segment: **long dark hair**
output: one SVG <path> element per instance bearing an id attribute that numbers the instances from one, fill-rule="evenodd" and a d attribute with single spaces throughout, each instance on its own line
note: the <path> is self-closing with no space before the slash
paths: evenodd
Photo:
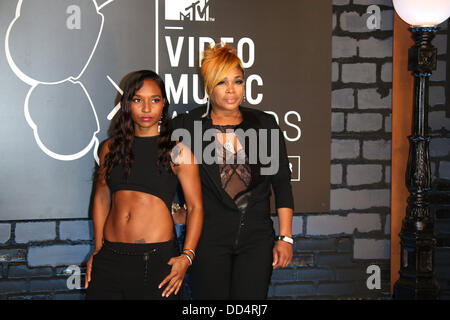
<path id="1" fill-rule="evenodd" d="M 105 157 L 104 167 L 106 171 L 105 176 L 108 179 L 113 168 L 121 163 L 123 164 L 125 177 L 129 177 L 134 157 L 132 150 L 132 145 L 134 138 L 135 130 L 130 107 L 133 97 L 142 86 L 145 80 L 154 80 L 160 89 L 165 102 L 162 113 L 160 123 L 160 134 L 157 139 L 158 147 L 157 165 L 160 172 L 162 167 L 171 174 L 173 173 L 170 166 L 171 158 L 169 152 L 175 145 L 175 141 L 171 141 L 172 127 L 168 114 L 169 104 L 167 97 L 164 83 L 160 76 L 154 72 L 149 70 L 141 70 L 130 73 L 126 81 L 122 97 L 120 101 L 121 107 L 116 115 L 117 119 L 111 133 L 111 139 L 109 147 L 109 152 Z"/>

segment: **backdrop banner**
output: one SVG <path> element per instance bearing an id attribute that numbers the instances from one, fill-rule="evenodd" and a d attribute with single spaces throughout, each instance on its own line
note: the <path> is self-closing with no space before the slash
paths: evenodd
<path id="1" fill-rule="evenodd" d="M 279 3 L 269 0 L 69 0 L 21 0 L 0 2 L 0 93 L 2 97 L 0 123 L 1 147 L 0 166 L 0 220 L 88 218 L 93 186 L 93 175 L 99 144 L 108 137 L 108 128 L 118 108 L 115 103 L 121 92 L 121 81 L 131 70 L 150 69 L 159 73 L 165 81 L 173 115 L 186 112 L 206 102 L 199 66 L 202 52 L 206 46 L 216 42 L 226 42 L 235 47 L 245 66 L 246 88 L 244 106 L 260 109 L 274 115 L 282 130 L 286 140 L 291 169 L 296 212 L 325 212 L 329 211 L 330 183 L 331 62 L 332 1 L 287 0 Z"/>

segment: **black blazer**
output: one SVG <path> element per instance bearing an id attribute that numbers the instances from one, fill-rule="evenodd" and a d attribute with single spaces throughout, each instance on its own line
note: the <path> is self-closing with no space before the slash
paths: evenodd
<path id="1" fill-rule="evenodd" d="M 275 194 L 275 208 L 281 208 L 285 207 L 294 209 L 294 204 L 290 180 L 291 175 L 283 134 L 273 116 L 259 110 L 239 106 L 244 120 L 238 127 L 244 130 L 251 129 L 273 129 L 278 130 L 279 141 L 275 143 L 279 146 L 279 155 L 278 159 L 279 167 L 278 172 L 273 175 L 260 175 L 260 169 L 264 167 L 258 156 L 258 164 L 251 164 L 251 173 L 252 177 L 249 189 L 251 194 L 244 214 L 247 228 L 261 228 L 273 231 L 273 225 L 270 216 L 270 205 L 271 185 Z M 199 166 L 199 170 L 202 186 L 202 192 L 204 208 L 204 224 L 202 238 L 217 239 L 233 236 L 241 220 L 243 212 L 239 210 L 233 199 L 222 189 L 218 163 L 205 164 L 203 160 Z M 206 105 L 193 109 L 189 113 L 180 115 L 173 119 L 173 129 L 183 128 L 188 130 L 191 136 L 192 142 L 188 143 L 194 152 L 194 139 L 202 139 L 204 131 L 213 127 L 210 114 L 202 118 L 206 110 Z M 202 137 L 194 136 L 194 121 L 200 121 L 202 126 Z M 246 154 L 249 155 L 249 143 L 241 142 L 245 147 Z M 202 141 L 202 152 L 208 144 L 212 141 Z M 270 133 L 267 140 L 269 153 L 271 155 Z"/>

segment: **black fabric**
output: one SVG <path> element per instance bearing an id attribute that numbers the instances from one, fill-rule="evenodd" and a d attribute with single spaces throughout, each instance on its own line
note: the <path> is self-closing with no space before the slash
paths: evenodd
<path id="1" fill-rule="evenodd" d="M 204 213 L 204 222 L 195 260 L 191 269 L 193 294 L 194 299 L 210 298 L 225 299 L 257 299 L 266 297 L 272 268 L 272 252 L 275 234 L 270 213 L 270 204 L 271 186 L 275 194 L 275 208 L 294 208 L 293 196 L 290 181 L 291 174 L 283 134 L 273 116 L 255 109 L 239 107 L 244 120 L 235 129 L 272 129 L 279 130 L 278 153 L 279 170 L 273 175 L 261 175 L 260 170 L 264 166 L 258 158 L 257 163 L 250 163 L 251 175 L 251 182 L 242 199 L 236 203 L 223 188 L 217 163 L 209 164 L 202 163 L 199 167 L 201 181 Z M 202 133 L 213 126 L 210 116 L 201 117 L 207 108 L 200 107 L 173 119 L 173 129 L 183 128 L 188 130 L 192 138 L 203 139 L 194 135 L 194 121 L 200 121 L 202 125 Z M 241 140 L 249 157 L 249 143 Z M 269 153 L 272 154 L 270 134 L 267 142 Z M 212 141 L 202 141 L 202 151 Z M 249 285 L 247 279 L 259 284 Z M 221 284 L 214 285 L 217 281 Z"/>
<path id="2" fill-rule="evenodd" d="M 166 263 L 172 258 L 179 255 L 178 242 L 174 239 L 166 242 L 142 244 L 111 242 L 105 240 L 102 248 L 93 258 L 91 278 L 86 294 L 86 300 L 140 300 L 144 299 L 155 300 L 178 300 L 182 294 L 180 291 L 177 295 L 172 294 L 167 298 L 161 297 L 164 287 L 158 290 L 158 286 L 171 271 L 171 266 Z"/>
<path id="3" fill-rule="evenodd" d="M 251 180 L 251 169 L 248 163 L 248 159 L 243 148 L 235 151 L 233 146 L 231 149 L 227 148 L 226 141 L 227 135 L 232 134 L 237 125 L 227 125 L 225 126 L 217 125 L 213 127 L 221 131 L 222 137 L 222 141 L 219 140 L 216 146 L 219 160 L 219 170 L 221 179 L 222 187 L 228 194 L 232 198 L 236 201 L 239 196 L 247 191 Z"/>
<path id="4" fill-rule="evenodd" d="M 112 193 L 121 190 L 130 190 L 148 193 L 158 197 L 163 200 L 170 212 L 178 181 L 175 175 L 168 172 L 163 168 L 159 169 L 156 165 L 158 153 L 157 136 L 147 137 L 139 137 L 135 136 L 133 141 L 132 150 L 134 158 L 131 168 L 130 176 L 127 179 L 124 175 L 124 167 L 122 163 L 112 169 L 108 183 L 110 189 Z"/>
<path id="5" fill-rule="evenodd" d="M 190 274 L 190 282 L 192 289 L 192 297 L 196 300 L 259 300 L 266 299 L 272 271 L 274 235 L 267 226 L 251 226 L 244 222 L 240 232 L 234 237 L 230 237 L 227 244 L 223 243 L 211 242 L 207 238 L 203 238 L 198 245 L 194 262 Z"/>

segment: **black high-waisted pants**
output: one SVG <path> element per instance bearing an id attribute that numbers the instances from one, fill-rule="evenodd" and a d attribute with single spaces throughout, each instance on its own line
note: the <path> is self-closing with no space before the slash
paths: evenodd
<path id="1" fill-rule="evenodd" d="M 158 290 L 158 286 L 162 281 L 171 271 L 171 266 L 167 264 L 171 258 L 179 255 L 178 245 L 175 238 L 166 242 L 142 244 L 125 243 L 104 241 L 103 247 L 93 258 L 91 278 L 86 294 L 86 300 L 111 299 L 111 300 L 120 299 L 128 299 L 177 300 L 181 295 L 181 289 L 176 296 L 173 292 L 168 298 L 161 297 L 165 286 Z"/>
<path id="2" fill-rule="evenodd" d="M 190 271 L 193 300 L 211 300 L 261 300 L 266 299 L 272 273 L 274 237 L 272 226 L 261 228 L 250 228 L 243 224 L 240 232 L 231 236 L 225 236 L 218 241 L 217 237 L 212 234 L 207 235 L 203 234 L 197 247 L 195 260 Z"/>

